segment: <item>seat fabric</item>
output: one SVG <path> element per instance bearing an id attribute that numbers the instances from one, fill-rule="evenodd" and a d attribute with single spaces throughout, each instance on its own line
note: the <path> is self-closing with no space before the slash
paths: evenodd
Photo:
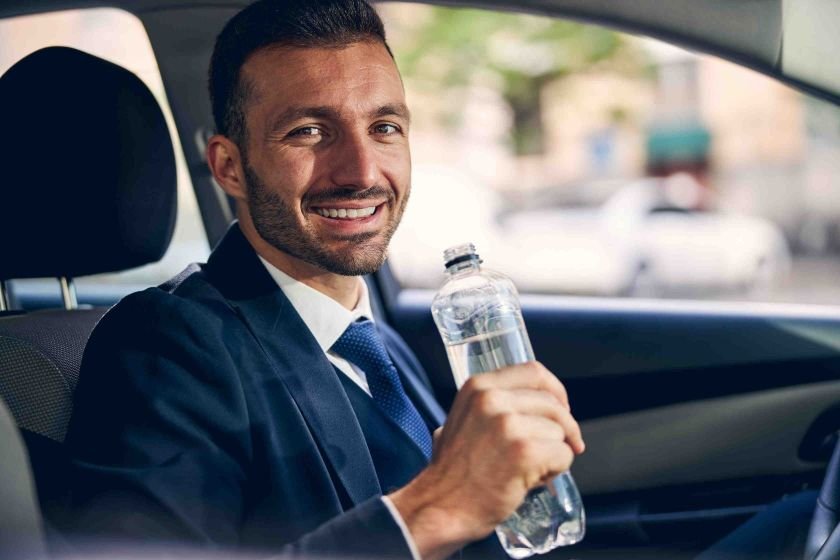
<path id="1" fill-rule="evenodd" d="M 66 47 L 46 47 L 25 57 L 0 77 L 0 120 L 3 124 L 0 150 L 10 174 L 0 181 L 0 192 L 7 210 L 0 226 L 5 245 L 0 260 L 0 281 L 30 278 L 66 278 L 126 270 L 154 262 L 165 254 L 173 233 L 177 208 L 175 155 L 165 118 L 151 91 L 133 73 L 97 57 Z M 5 312 L 0 314 L 0 399 L 6 402 L 28 451 L 31 468 L 19 460 L 0 476 L 0 499 L 21 480 L 34 478 L 40 507 L 47 520 L 44 527 L 62 526 L 60 513 L 65 499 L 69 466 L 63 443 L 73 409 L 73 398 L 85 345 L 104 308 Z M 13 513 L 0 508 L 0 528 L 5 526 Z"/>
<path id="2" fill-rule="evenodd" d="M 59 443 L 63 442 L 72 409 L 72 395 L 78 380 L 79 370 L 85 344 L 96 323 L 105 312 L 104 308 L 69 311 L 60 310 L 46 310 L 23 314 L 0 317 L 0 354 L 3 358 L 3 364 L 0 368 L 0 391 L 20 427 Z"/>
<path id="3" fill-rule="evenodd" d="M 43 557 L 45 552 L 42 523 L 32 479 L 29 472 L 27 453 L 11 415 L 0 398 L 0 472 L 0 540 L 0 557 L 12 559 L 19 558 L 35 559 Z"/>

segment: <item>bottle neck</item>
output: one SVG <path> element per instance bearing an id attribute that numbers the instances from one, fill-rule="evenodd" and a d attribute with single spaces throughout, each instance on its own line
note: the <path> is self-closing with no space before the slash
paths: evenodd
<path id="1" fill-rule="evenodd" d="M 451 276 L 468 271 L 479 271 L 481 262 L 477 257 L 474 257 L 450 264 L 446 269 L 447 275 Z"/>

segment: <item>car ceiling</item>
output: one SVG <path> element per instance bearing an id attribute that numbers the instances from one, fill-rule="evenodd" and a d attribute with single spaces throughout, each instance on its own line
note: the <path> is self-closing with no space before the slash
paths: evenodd
<path id="1" fill-rule="evenodd" d="M 516 10 L 599 23 L 627 31 L 656 37 L 697 50 L 713 53 L 779 78 L 840 104 L 840 72 L 836 71 L 836 53 L 840 51 L 840 34 L 837 23 L 840 19 L 840 2 L 834 0 L 635 0 L 437 0 L 431 3 L 444 5 Z M 236 9 L 247 4 L 247 0 L 94 0 L 13 0 L 0 3 L 0 16 L 5 16 L 83 7 L 114 6 L 134 13 L 143 18 L 151 12 L 166 11 L 182 8 Z"/>
<path id="2" fill-rule="evenodd" d="M 840 3 L 834 0 L 671 0 L 596 0 L 439 0 L 431 3 L 497 9 L 502 8 L 571 18 L 600 23 L 632 32 L 642 33 L 728 58 L 768 74 L 774 75 L 836 102 L 840 102 L 840 72 L 836 72 L 835 58 L 840 42 L 837 24 L 840 19 Z M 248 4 L 246 0 L 44 0 L 34 3 L 29 0 L 13 0 L 0 3 L 0 16 L 5 16 L 83 7 L 113 6 L 138 14 L 181 8 L 202 7 L 236 8 Z"/>

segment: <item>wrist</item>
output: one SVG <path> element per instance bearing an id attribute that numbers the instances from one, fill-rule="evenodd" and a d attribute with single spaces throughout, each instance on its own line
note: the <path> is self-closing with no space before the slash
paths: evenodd
<path id="1" fill-rule="evenodd" d="M 469 516 L 446 491 L 436 484 L 435 478 L 427 469 L 405 487 L 396 491 L 388 496 L 399 513 L 408 529 L 423 560 L 435 560 L 444 558 L 473 541 L 482 538 L 491 532 L 494 527 L 484 527 Z"/>

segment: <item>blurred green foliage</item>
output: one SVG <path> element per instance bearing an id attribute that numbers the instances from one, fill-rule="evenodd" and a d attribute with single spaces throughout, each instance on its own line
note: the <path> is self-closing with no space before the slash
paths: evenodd
<path id="1" fill-rule="evenodd" d="M 552 18 L 483 10 L 430 7 L 427 16 L 414 23 L 401 34 L 400 41 L 394 45 L 396 58 L 404 76 L 438 87 L 453 89 L 470 85 L 479 75 L 494 82 L 510 108 L 513 120 L 511 139 L 514 151 L 521 155 L 543 152 L 542 95 L 546 85 L 570 75 L 608 64 L 624 70 L 641 71 L 644 64 L 622 36 L 605 28 Z M 455 120 L 456 114 L 446 116 L 450 123 Z"/>

